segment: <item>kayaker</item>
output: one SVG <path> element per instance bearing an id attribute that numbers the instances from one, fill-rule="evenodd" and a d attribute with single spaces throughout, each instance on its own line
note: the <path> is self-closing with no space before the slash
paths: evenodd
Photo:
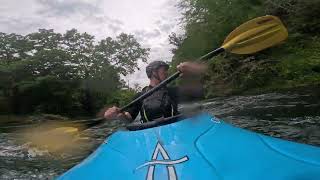
<path id="1" fill-rule="evenodd" d="M 178 99 L 177 92 L 176 88 L 164 87 L 163 88 L 153 93 L 153 94 L 141 101 L 140 101 L 132 106 L 125 112 L 120 112 L 120 108 L 115 106 L 110 108 L 105 111 L 104 116 L 107 119 L 122 119 L 131 122 L 135 119 L 140 111 L 141 121 L 142 123 L 154 120 L 155 119 L 163 117 L 170 117 L 178 114 L 178 109 L 177 107 L 178 103 Z M 155 86 L 157 85 L 168 77 L 168 73 L 169 65 L 162 61 L 154 61 L 149 64 L 146 68 L 146 73 L 150 81 L 149 86 L 144 87 L 134 98 L 134 99 L 138 97 Z M 203 73 L 206 69 L 206 65 L 198 63 L 190 62 L 183 62 L 178 65 L 177 68 L 182 74 L 182 76 L 191 75 L 198 75 Z"/>

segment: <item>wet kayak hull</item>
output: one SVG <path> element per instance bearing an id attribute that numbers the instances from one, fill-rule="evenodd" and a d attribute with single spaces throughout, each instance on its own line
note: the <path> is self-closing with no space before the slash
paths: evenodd
<path id="1" fill-rule="evenodd" d="M 93 179 L 97 180 L 101 179 L 113 179 L 118 180 L 122 179 L 143 180 L 182 180 L 201 179 L 232 180 L 236 179 L 241 180 L 254 180 L 258 179 L 263 180 L 276 180 L 299 179 L 318 180 L 320 176 L 320 148 L 313 146 L 291 142 L 263 135 L 235 127 L 207 114 L 204 114 L 199 116 L 163 126 L 154 128 L 137 131 L 119 131 L 110 136 L 97 150 L 81 163 L 68 171 L 58 178 L 62 180 L 67 179 Z"/>

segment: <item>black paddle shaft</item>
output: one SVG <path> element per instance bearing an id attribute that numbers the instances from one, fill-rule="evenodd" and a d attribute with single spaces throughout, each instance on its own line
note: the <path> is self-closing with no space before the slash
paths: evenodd
<path id="1" fill-rule="evenodd" d="M 181 72 L 177 71 L 177 72 L 170 76 L 159 84 L 151 89 L 128 104 L 119 109 L 121 110 L 119 111 L 124 111 L 128 109 L 131 106 L 139 101 L 144 99 L 148 97 L 153 93 L 166 85 L 176 79 L 180 76 Z M 84 122 L 84 126 L 83 128 L 85 129 L 101 124 L 105 121 L 105 118 L 95 118 L 97 119 L 86 120 L 82 121 Z M 220 48 L 214 50 L 202 56 L 198 59 L 196 60 L 201 60 L 208 59 L 221 53 L 225 51 L 225 49 L 224 49 L 220 47 Z"/>

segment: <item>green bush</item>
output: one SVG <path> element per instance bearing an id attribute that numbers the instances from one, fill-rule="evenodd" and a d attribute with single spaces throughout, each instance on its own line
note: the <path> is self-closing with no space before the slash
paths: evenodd
<path id="1" fill-rule="evenodd" d="M 249 56 L 244 56 L 225 54 L 210 60 L 210 67 L 205 84 L 208 98 L 215 94 L 221 94 L 217 91 L 230 93 L 236 91 L 240 91 L 244 92 L 251 89 L 268 89 L 286 87 L 291 87 L 305 85 L 319 84 L 320 68 L 319 58 L 320 56 L 320 30 L 319 15 L 320 0 L 309 1 L 289 0 L 271 0 L 267 1 L 257 0 L 219 0 L 215 1 L 209 0 L 180 0 L 179 8 L 183 14 L 184 34 L 178 35 L 174 33 L 169 38 L 171 44 L 175 45 L 172 65 L 176 66 L 179 62 L 187 60 L 194 60 L 199 57 L 220 46 L 227 35 L 235 28 L 244 22 L 259 16 L 268 14 L 277 16 L 283 21 L 289 32 L 289 38 L 283 43 L 277 46 Z"/>

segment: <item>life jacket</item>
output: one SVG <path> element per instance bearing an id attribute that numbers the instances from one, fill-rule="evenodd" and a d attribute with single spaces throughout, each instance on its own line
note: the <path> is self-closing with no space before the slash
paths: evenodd
<path id="1" fill-rule="evenodd" d="M 168 89 L 168 88 L 164 87 L 155 92 L 148 97 L 143 100 L 142 103 L 140 112 L 141 116 L 141 121 L 142 123 L 154 120 L 155 119 L 163 117 L 169 117 L 173 116 L 177 114 L 177 103 L 172 96 L 173 96 L 173 92 Z M 142 92 L 145 92 L 151 89 L 153 87 L 148 86 L 144 88 L 143 88 Z"/>

